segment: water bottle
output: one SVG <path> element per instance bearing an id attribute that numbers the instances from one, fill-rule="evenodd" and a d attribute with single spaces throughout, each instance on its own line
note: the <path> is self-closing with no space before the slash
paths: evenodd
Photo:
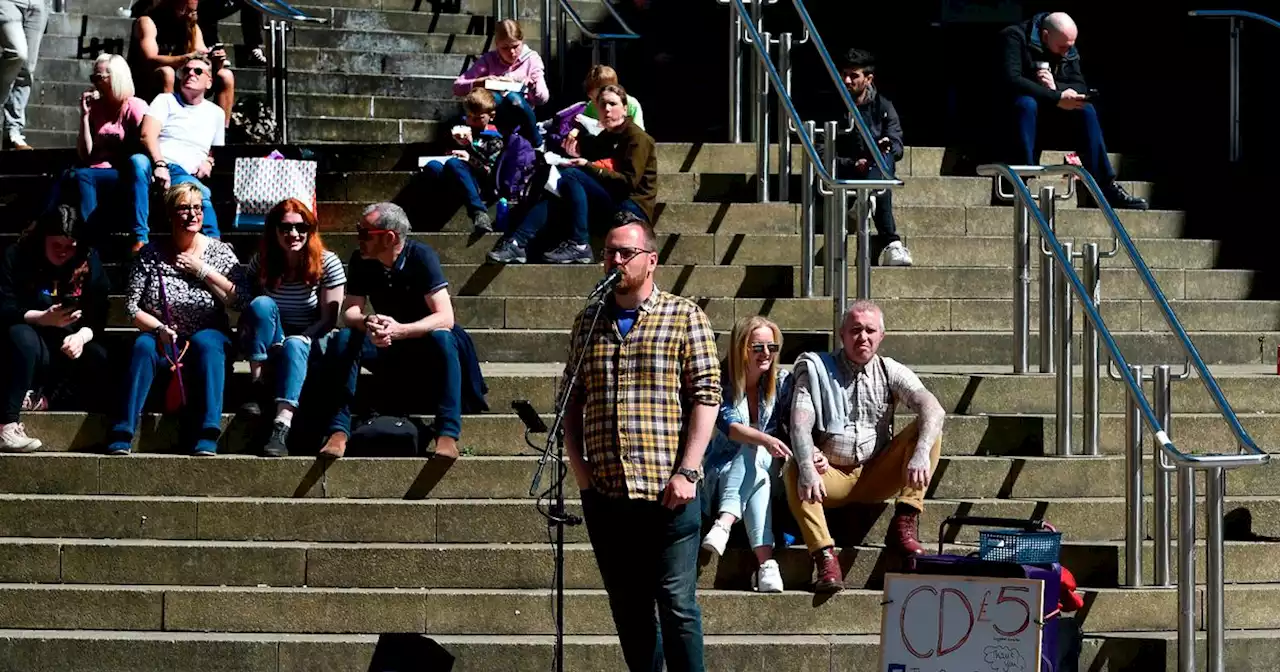
<path id="1" fill-rule="evenodd" d="M 496 220 L 495 230 L 499 231 L 506 231 L 507 227 L 507 221 L 509 210 L 508 200 L 504 197 L 499 199 L 497 203 Z"/>

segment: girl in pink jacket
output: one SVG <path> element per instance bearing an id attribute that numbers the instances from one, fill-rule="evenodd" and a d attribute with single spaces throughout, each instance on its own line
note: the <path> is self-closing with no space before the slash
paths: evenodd
<path id="1" fill-rule="evenodd" d="M 498 103 L 498 125 L 505 130 L 519 125 L 522 131 L 535 147 L 542 146 L 541 134 L 536 124 L 535 107 L 546 103 L 550 97 L 545 78 L 545 68 L 542 59 L 535 51 L 524 44 L 522 32 L 518 21 L 507 19 L 498 23 L 495 32 L 495 49 L 484 54 L 462 75 L 456 79 L 453 88 L 455 96 L 464 96 L 473 89 L 479 87 L 491 89 Z"/>

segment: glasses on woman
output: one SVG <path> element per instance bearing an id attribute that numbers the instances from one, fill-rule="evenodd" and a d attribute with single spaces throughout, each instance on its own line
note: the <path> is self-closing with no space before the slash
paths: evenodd
<path id="1" fill-rule="evenodd" d="M 768 353 L 775 354 L 779 352 L 780 348 L 780 344 L 776 343 L 771 343 L 755 342 L 750 344 L 751 351 L 756 354 L 761 354 L 767 351 Z"/>
<path id="2" fill-rule="evenodd" d="M 184 204 L 173 207 L 176 214 L 183 215 L 197 215 L 202 216 L 203 212 L 203 208 L 201 204 Z"/>
<path id="3" fill-rule="evenodd" d="M 288 234 L 295 231 L 302 235 L 308 235 L 312 229 L 311 225 L 305 222 L 279 222 L 276 227 L 278 232 L 282 234 Z"/>
<path id="4" fill-rule="evenodd" d="M 91 81 L 106 81 L 110 79 L 110 73 L 100 73 L 94 72 L 90 77 Z"/>

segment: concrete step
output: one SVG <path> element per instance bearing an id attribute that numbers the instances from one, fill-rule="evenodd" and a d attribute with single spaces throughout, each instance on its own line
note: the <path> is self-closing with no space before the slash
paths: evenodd
<path id="1" fill-rule="evenodd" d="M 405 632 L 490 635 L 539 635 L 553 632 L 552 601 L 547 589 L 428 589 L 424 590 L 292 588 L 69 586 L 0 584 L 0 626 L 18 629 L 85 629 L 238 632 L 328 633 Z M 805 591 L 760 596 L 746 591 L 702 590 L 698 594 L 704 631 L 711 635 L 860 635 L 880 632 L 882 592 L 869 590 L 847 590 L 822 601 Z M 1176 627 L 1176 592 L 1168 589 L 1099 589 L 1085 592 L 1089 609 L 1082 626 L 1091 630 L 1136 632 L 1166 630 Z M 1231 586 L 1226 593 L 1227 626 L 1236 629 L 1274 629 L 1276 616 L 1266 602 L 1280 586 Z M 585 635 L 615 634 L 604 590 L 569 590 L 565 595 L 566 634 Z"/>
<path id="2" fill-rule="evenodd" d="M 313 497 L 330 499 L 433 498 L 444 499 L 525 498 L 538 462 L 531 449 L 522 446 L 518 456 L 464 456 L 431 484 L 423 482 L 441 470 L 429 459 L 348 458 L 323 468 L 323 479 L 316 478 L 317 465 L 310 456 L 275 460 L 230 455 L 205 465 L 184 456 L 140 454 L 128 459 L 78 453 L 42 453 L 3 458 L 5 472 L 0 477 L 0 491 L 9 494 L 36 494 L 270 498 Z M 1030 425 L 1047 419 L 951 415 L 944 436 L 944 454 L 927 494 L 932 498 L 990 498 L 1121 497 L 1124 493 L 1124 459 L 1119 450 L 1101 457 L 1003 457 L 1004 453 L 972 451 L 974 427 L 991 428 L 1001 421 L 1024 420 Z M 1229 471 L 1229 492 L 1242 496 L 1280 496 L 1280 483 L 1276 483 L 1279 467 L 1269 465 Z M 1211 447 L 1192 439 L 1206 432 L 1207 416 L 1177 417 L 1177 443 L 1185 449 Z M 473 426 L 478 439 L 495 426 L 511 427 L 519 422 L 503 416 L 470 416 L 464 429 L 464 442 L 469 440 Z M 1121 416 L 1105 416 L 1111 447 L 1118 449 Z M 1148 463 L 1145 489 L 1150 494 L 1152 482 Z M 1274 438 L 1276 423 L 1271 421 L 1268 434 Z M 963 454 L 958 449 L 961 445 L 971 449 Z"/>
<path id="3" fill-rule="evenodd" d="M 546 525 L 531 499 L 359 499 L 113 496 L 0 494 L 0 537 L 157 539 L 426 543 L 541 543 L 546 541 Z M 1117 541 L 1124 537 L 1125 504 L 1122 497 L 1071 498 L 1023 499 L 931 499 L 920 522 L 921 540 L 936 541 L 938 525 L 950 514 L 1046 519 L 1076 541 Z M 1226 502 L 1227 517 L 1233 532 L 1232 539 L 1263 540 L 1275 537 L 1280 529 L 1280 496 L 1231 497 Z M 843 508 L 847 513 L 827 517 L 834 537 L 841 546 L 877 543 L 883 539 L 893 512 L 890 503 Z M 569 541 L 586 542 L 586 530 L 576 527 L 567 532 Z M 1198 503 L 1197 538 L 1203 538 L 1203 505 Z M 961 530 L 957 541 L 974 541 L 977 531 Z M 1151 521 L 1149 497 L 1145 501 L 1146 521 Z M 568 508 L 579 514 L 576 498 Z"/>
<path id="4" fill-rule="evenodd" d="M 524 589 L 545 587 L 552 583 L 553 555 L 548 544 L 336 544 L 289 542 L 215 542 L 148 540 L 96 540 L 0 538 L 0 582 L 58 584 L 310 587 L 315 588 L 475 588 Z M 1067 542 L 1062 546 L 1062 563 L 1070 568 L 1080 585 L 1095 588 L 1115 588 L 1124 580 L 1123 544 Z M 723 557 L 701 551 L 698 580 L 699 589 L 751 591 L 751 579 L 757 563 L 743 536 L 735 536 Z M 1274 543 L 1231 542 L 1226 545 L 1227 581 L 1235 584 L 1280 582 L 1274 561 L 1279 551 Z M 839 551 L 845 586 L 851 589 L 881 589 L 885 571 L 894 571 L 898 560 L 879 546 L 846 547 Z M 590 543 L 566 544 L 565 587 L 577 590 L 603 589 Z M 775 554 L 787 590 L 807 591 L 812 586 L 812 560 L 804 546 L 780 547 Z M 1144 553 L 1146 581 L 1151 581 L 1153 548 L 1149 542 Z M 949 544 L 944 551 L 963 555 L 977 550 L 975 546 Z M 1204 582 L 1204 546 L 1197 544 L 1198 581 Z M 1176 577 L 1176 553 L 1172 569 Z"/>
<path id="5" fill-rule="evenodd" d="M 348 8 L 364 10 L 407 11 L 423 14 L 462 14 L 488 17 L 492 15 L 493 6 L 489 0 L 309 0 L 304 3 L 292 3 L 296 7 L 316 17 L 329 8 Z M 69 4 L 67 8 L 72 13 L 92 16 L 115 17 L 122 4 L 127 10 L 129 5 L 121 0 L 78 0 L 73 4 Z M 581 12 L 597 11 L 590 16 L 605 12 L 599 3 L 589 0 L 572 0 L 574 7 Z M 540 16 L 540 5 L 525 3 L 519 9 L 521 19 L 534 19 Z M 230 33 L 239 36 L 237 19 L 234 15 L 222 21 Z"/>
<path id="6" fill-rule="evenodd" d="M 336 46 L 322 37 L 320 43 L 312 43 L 314 35 L 362 34 L 369 36 L 380 33 L 390 38 L 387 42 L 393 44 L 396 37 L 410 37 L 415 40 L 419 35 L 435 34 L 446 39 L 454 35 L 465 36 L 484 42 L 488 41 L 485 18 L 473 15 L 351 8 L 326 8 L 310 10 L 316 15 L 331 21 L 328 25 L 296 24 L 290 32 L 290 46 L 331 47 Z M 114 38 L 127 40 L 131 34 L 133 20 L 126 17 L 112 16 L 92 16 L 80 13 L 63 14 L 51 13 L 46 30 L 47 35 L 80 38 L 91 34 L 105 40 Z M 540 21 L 528 20 L 521 24 L 530 35 L 540 35 Z M 240 40 L 239 30 L 229 29 L 225 36 L 237 44 Z M 482 48 L 470 53 L 482 53 Z M 387 50 L 386 45 L 379 45 L 382 49 Z"/>

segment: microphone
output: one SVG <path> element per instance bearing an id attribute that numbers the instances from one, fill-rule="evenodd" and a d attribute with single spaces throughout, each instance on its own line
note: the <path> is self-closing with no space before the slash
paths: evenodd
<path id="1" fill-rule="evenodd" d="M 588 301 L 592 301 L 605 295 L 614 289 L 620 283 L 623 274 L 620 268 L 615 267 L 603 278 L 599 281 L 591 293 L 588 297 Z"/>

